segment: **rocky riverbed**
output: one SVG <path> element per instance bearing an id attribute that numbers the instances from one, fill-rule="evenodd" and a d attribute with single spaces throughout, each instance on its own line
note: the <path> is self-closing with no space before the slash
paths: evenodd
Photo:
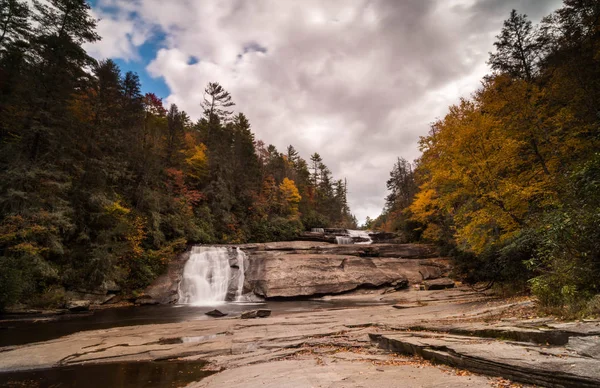
<path id="1" fill-rule="evenodd" d="M 591 387 L 600 385 L 600 321 L 561 323 L 551 319 L 527 318 L 533 302 L 526 300 L 500 300 L 459 287 L 454 289 L 431 291 L 411 289 L 383 294 L 374 290 L 369 293 L 335 296 L 329 298 L 385 299 L 395 305 L 357 307 L 316 311 L 288 312 L 265 318 L 243 320 L 237 315 L 215 319 L 153 325 L 132 326 L 83 332 L 44 342 L 0 348 L 0 370 L 6 372 L 100 363 L 143 361 L 207 361 L 206 370 L 219 372 L 190 385 L 197 387 L 245 387 L 250 386 L 287 387 L 396 386 L 401 382 L 406 386 L 504 386 L 504 379 L 545 386 Z M 517 314 L 518 318 L 501 318 Z"/>
<path id="2" fill-rule="evenodd" d="M 503 387 L 518 383 L 555 387 L 600 387 L 600 321 L 564 322 L 535 316 L 534 301 L 526 299 L 504 300 L 460 286 L 435 290 L 425 284 L 446 283 L 447 262 L 428 247 L 376 245 L 362 248 L 298 242 L 282 244 L 255 244 L 242 247 L 248 252 L 255 272 L 247 274 L 246 288 L 269 298 L 312 295 L 312 301 L 345 302 L 318 309 L 273 309 L 273 314 L 265 318 L 241 319 L 244 309 L 228 311 L 225 317 L 187 320 L 157 324 L 134 325 L 88 330 L 44 341 L 0 347 L 0 381 L 12 381 L 28 375 L 44 376 L 55 368 L 77 368 L 99 364 L 137 365 L 145 370 L 151 365 L 160 365 L 160 371 L 176 370 L 164 362 L 195 363 L 189 368 L 205 371 L 184 380 L 168 379 L 170 386 L 213 387 L 315 387 L 390 387 L 394 386 Z M 178 272 L 174 264 L 171 272 L 149 289 L 157 299 L 169 291 Z M 159 312 L 169 306 L 146 306 Z"/>

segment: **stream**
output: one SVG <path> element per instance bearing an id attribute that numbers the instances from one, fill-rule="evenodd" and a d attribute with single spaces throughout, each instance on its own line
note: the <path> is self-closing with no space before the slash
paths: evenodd
<path id="1" fill-rule="evenodd" d="M 272 309 L 272 315 L 287 313 L 333 309 L 339 309 L 382 304 L 387 302 L 376 303 L 372 301 L 344 299 L 340 300 L 326 300 L 312 299 L 310 300 L 270 301 L 259 303 L 249 303 L 227 302 L 216 305 L 204 306 L 178 305 L 167 305 L 109 308 L 86 313 L 61 315 L 34 320 L 11 317 L 0 317 L 0 347 L 24 344 L 50 340 L 82 331 L 95 330 L 138 325 L 173 323 L 196 320 L 219 319 L 205 315 L 206 312 L 216 308 L 230 316 L 238 316 L 244 311 L 260 308 Z"/>

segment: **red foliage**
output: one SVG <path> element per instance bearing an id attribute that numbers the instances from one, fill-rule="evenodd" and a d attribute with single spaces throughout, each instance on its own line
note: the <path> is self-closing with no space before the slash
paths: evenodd
<path id="1" fill-rule="evenodd" d="M 166 172 L 168 177 L 167 186 L 172 193 L 176 196 L 175 200 L 182 204 L 190 207 L 200 202 L 205 196 L 199 191 L 188 188 L 185 183 L 183 171 L 173 168 L 166 169 Z"/>
<path id="2" fill-rule="evenodd" d="M 144 101 L 145 109 L 148 112 L 158 116 L 166 116 L 167 112 L 162 103 L 162 99 L 158 97 L 153 93 L 146 93 L 143 100 Z"/>

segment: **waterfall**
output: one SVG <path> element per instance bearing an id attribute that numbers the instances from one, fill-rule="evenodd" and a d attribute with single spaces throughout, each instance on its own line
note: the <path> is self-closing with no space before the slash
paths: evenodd
<path id="1" fill-rule="evenodd" d="M 238 247 L 236 250 L 237 260 L 239 271 L 237 287 L 236 296 L 236 301 L 240 301 L 242 296 L 244 284 L 245 276 L 245 266 L 246 254 Z"/>
<path id="2" fill-rule="evenodd" d="M 351 229 L 347 230 L 347 231 L 350 237 L 355 238 L 355 237 L 359 237 L 363 239 L 364 239 L 368 240 L 366 241 L 357 242 L 356 244 L 371 244 L 372 240 L 370 236 L 369 235 L 370 231 L 362 230 L 349 230 Z"/>
<path id="3" fill-rule="evenodd" d="M 336 236 L 336 244 L 341 245 L 353 244 L 353 241 L 351 237 L 341 236 Z"/>
<path id="4" fill-rule="evenodd" d="M 316 233 L 324 233 L 324 229 L 322 228 L 313 228 L 312 227 L 311 232 Z"/>
<path id="5" fill-rule="evenodd" d="M 191 251 L 190 257 L 184 267 L 182 280 L 178 286 L 179 304 L 209 305 L 221 303 L 226 301 L 229 293 L 231 299 L 233 290 L 236 300 L 240 297 L 243 290 L 244 276 L 244 262 L 246 257 L 243 251 L 236 249 L 235 259 L 232 259 L 232 250 L 225 247 L 216 247 L 194 246 Z"/>

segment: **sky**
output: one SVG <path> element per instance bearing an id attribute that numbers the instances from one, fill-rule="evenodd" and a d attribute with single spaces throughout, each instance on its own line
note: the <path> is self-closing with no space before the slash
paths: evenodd
<path id="1" fill-rule="evenodd" d="M 348 203 L 361 224 L 367 216 L 374 218 L 380 214 L 387 194 L 386 181 L 398 156 L 411 161 L 419 157 L 418 139 L 427 135 L 431 123 L 445 115 L 449 106 L 470 95 L 480 86 L 481 77 L 490 72 L 486 62 L 503 22 L 513 8 L 528 15 L 534 24 L 560 6 L 559 0 L 214 0 L 91 0 L 102 41 L 85 46 L 89 53 L 97 59 L 113 58 L 125 70 L 139 73 L 144 92 L 154 92 L 168 104 L 175 103 L 195 120 L 202 115 L 201 103 L 206 83 L 217 81 L 230 92 L 236 104 L 235 109 L 248 117 L 257 139 L 276 146 L 282 153 L 291 143 L 307 161 L 313 152 L 319 153 L 336 178 L 348 178 Z"/>

